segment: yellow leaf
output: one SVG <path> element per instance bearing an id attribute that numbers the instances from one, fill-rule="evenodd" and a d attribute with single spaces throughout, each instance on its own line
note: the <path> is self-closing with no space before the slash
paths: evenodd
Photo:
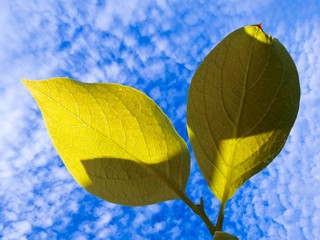
<path id="1" fill-rule="evenodd" d="M 189 91 L 187 110 L 187 116 L 188 132 L 197 162 L 209 186 L 217 198 L 224 204 L 246 180 L 263 169 L 276 157 L 283 147 L 296 118 L 299 106 L 300 92 L 298 74 L 294 63 L 289 54 L 279 41 L 264 33 L 260 26 L 247 26 L 231 33 L 216 46 L 206 57 L 197 70 L 193 77 Z"/>
<path id="2" fill-rule="evenodd" d="M 130 87 L 117 84 L 99 83 L 83 83 L 67 78 L 54 78 L 47 80 L 36 81 L 30 80 L 23 80 L 24 85 L 28 88 L 39 106 L 54 145 L 68 170 L 80 185 L 93 194 L 101 198 L 114 203 L 132 206 L 145 205 L 178 198 L 172 189 L 176 188 L 183 192 L 186 186 L 189 174 L 190 157 L 186 144 L 177 133 L 169 120 L 161 110 L 151 99 L 141 92 Z"/>

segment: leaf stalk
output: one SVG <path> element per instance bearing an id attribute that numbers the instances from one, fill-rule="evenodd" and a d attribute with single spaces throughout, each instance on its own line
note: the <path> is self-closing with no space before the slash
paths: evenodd
<path id="1" fill-rule="evenodd" d="M 226 201 L 223 199 L 220 206 L 218 218 L 216 224 L 216 231 L 222 231 L 222 229 L 224 218 L 224 210 L 226 205 Z"/>
<path id="2" fill-rule="evenodd" d="M 217 228 L 214 225 L 210 220 L 206 214 L 204 208 L 204 200 L 201 196 L 200 203 L 201 204 L 194 204 L 184 192 L 177 187 L 170 181 L 164 176 L 149 166 L 138 160 L 143 167 L 151 173 L 155 175 L 160 179 L 183 201 L 188 205 L 191 210 L 199 216 L 205 224 L 213 237 Z"/>

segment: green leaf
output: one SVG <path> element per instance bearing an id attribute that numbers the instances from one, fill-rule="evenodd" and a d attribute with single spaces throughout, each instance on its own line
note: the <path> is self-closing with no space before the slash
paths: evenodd
<path id="1" fill-rule="evenodd" d="M 132 206 L 145 205 L 178 198 L 174 190 L 184 191 L 188 180 L 190 164 L 189 152 L 185 143 L 177 133 L 167 117 L 151 99 L 141 92 L 130 87 L 117 84 L 97 83 L 83 83 L 67 78 L 53 78 L 53 79 L 37 81 L 23 80 L 24 85 L 29 89 L 39 106 L 54 145 L 68 170 L 80 185 L 93 194 L 101 198 L 114 203 Z"/>
<path id="2" fill-rule="evenodd" d="M 296 118 L 299 106 L 300 94 L 298 75 L 294 62 L 284 47 L 279 41 L 264 33 L 260 26 L 248 26 L 234 31 L 224 39 L 208 54 L 195 73 L 190 86 L 187 107 L 187 120 L 189 137 L 199 166 L 207 182 L 215 196 L 224 204 L 246 180 L 263 169 L 276 157 L 283 147 Z"/>
<path id="3" fill-rule="evenodd" d="M 213 240 L 238 240 L 238 238 L 225 232 L 217 231 L 216 230 Z"/>

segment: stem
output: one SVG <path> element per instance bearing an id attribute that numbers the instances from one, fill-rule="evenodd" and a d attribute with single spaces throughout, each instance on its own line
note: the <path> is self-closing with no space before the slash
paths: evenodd
<path id="1" fill-rule="evenodd" d="M 205 212 L 204 207 L 204 202 L 202 197 L 199 205 L 195 205 L 185 194 L 179 190 L 179 194 L 177 191 L 176 193 L 180 198 L 183 201 L 190 207 L 192 211 L 196 213 L 203 221 L 213 237 L 214 234 L 216 229 L 212 222 L 211 222 Z"/>
<path id="2" fill-rule="evenodd" d="M 182 191 L 169 181 L 165 178 L 161 177 L 161 178 L 173 192 L 175 192 L 181 200 L 185 202 L 191 209 L 191 210 L 199 216 L 203 221 L 207 227 L 211 234 L 213 236 L 215 232 L 215 227 L 206 214 L 204 208 L 204 202 L 202 197 L 199 205 L 194 204 L 183 191 Z"/>
<path id="3" fill-rule="evenodd" d="M 182 191 L 177 187 L 169 180 L 167 178 L 151 167 L 137 159 L 137 160 L 142 166 L 143 167 L 151 173 L 155 175 L 165 183 L 176 195 L 190 207 L 192 211 L 198 215 L 203 221 L 213 237 L 216 230 L 216 228 L 213 224 L 209 219 L 205 212 L 204 207 L 204 202 L 202 197 L 199 205 L 194 204 L 183 191 Z"/>
<path id="4" fill-rule="evenodd" d="M 216 224 L 216 231 L 222 231 L 222 229 L 224 218 L 224 210 L 226 205 L 226 201 L 223 199 L 220 206 L 219 214 Z"/>

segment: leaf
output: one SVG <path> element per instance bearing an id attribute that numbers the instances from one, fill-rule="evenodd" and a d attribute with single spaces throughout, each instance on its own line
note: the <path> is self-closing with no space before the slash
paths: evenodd
<path id="1" fill-rule="evenodd" d="M 37 81 L 23 80 L 24 85 L 29 89 L 39 106 L 54 145 L 68 170 L 80 185 L 93 194 L 101 198 L 114 203 L 132 206 L 145 205 L 178 198 L 173 190 L 178 189 L 184 191 L 189 176 L 190 160 L 188 149 L 185 143 L 175 130 L 168 118 L 152 100 L 141 92 L 130 87 L 117 84 L 99 83 L 83 83 L 67 78 L 53 78 L 53 79 Z"/>
<path id="2" fill-rule="evenodd" d="M 279 41 L 264 33 L 260 26 L 248 26 L 234 31 L 224 39 L 208 54 L 195 73 L 190 86 L 187 107 L 187 116 L 188 132 L 197 162 L 209 186 L 216 197 L 224 203 L 231 198 L 237 189 L 248 179 L 263 169 L 276 157 L 283 147 L 296 118 L 299 106 L 300 94 L 298 75 L 295 65 L 289 54 Z"/>
<path id="3" fill-rule="evenodd" d="M 238 238 L 225 232 L 217 231 L 216 230 L 213 240 L 238 240 Z"/>

